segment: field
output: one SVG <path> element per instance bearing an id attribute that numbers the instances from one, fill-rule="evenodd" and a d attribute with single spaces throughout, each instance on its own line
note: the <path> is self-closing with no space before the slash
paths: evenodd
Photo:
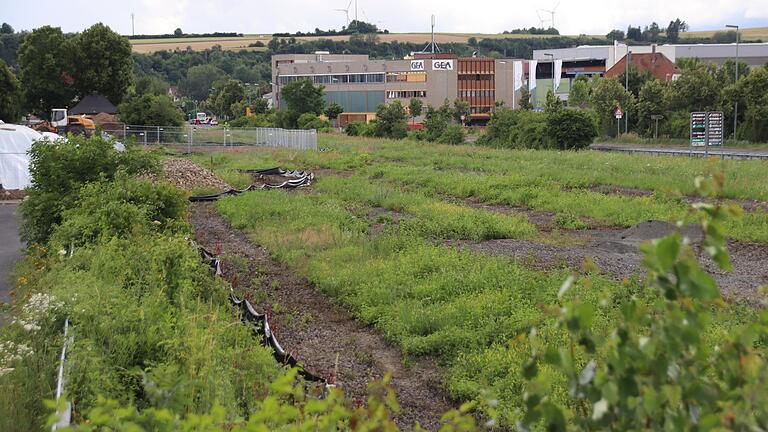
<path id="1" fill-rule="evenodd" d="M 266 45 L 273 36 L 267 34 L 254 34 L 241 37 L 157 39 L 131 40 L 133 51 L 139 53 L 149 53 L 164 50 L 185 49 L 189 47 L 195 50 L 202 50 L 209 49 L 215 45 L 219 45 L 226 50 L 232 50 L 247 49 L 250 44 L 260 41 Z M 479 40 L 486 38 L 494 39 L 509 38 L 540 38 L 555 37 L 551 35 L 544 35 L 485 33 L 435 33 L 435 39 L 438 44 L 453 43 L 466 43 L 471 36 Z M 430 33 L 394 33 L 378 35 L 380 42 L 393 42 L 426 43 L 430 42 L 431 37 Z M 741 29 L 741 36 L 743 41 L 758 40 L 768 40 L 768 27 Z M 712 37 L 717 30 L 680 33 L 682 38 Z M 296 38 L 300 41 L 305 40 L 329 39 L 337 41 L 348 40 L 350 36 L 308 36 Z M 249 48 L 257 50 L 263 50 L 263 48 Z"/>
<path id="2" fill-rule="evenodd" d="M 754 317 L 754 306 L 760 302 L 759 286 L 768 282 L 768 206 L 768 181 L 764 162 L 703 160 L 633 156 L 590 152 L 507 151 L 467 146 L 437 146 L 405 141 L 364 140 L 324 135 L 320 144 L 324 152 L 300 152 L 280 150 L 232 151 L 192 158 L 238 188 L 253 181 L 236 170 L 275 166 L 316 171 L 318 181 L 310 188 L 294 191 L 258 191 L 220 200 L 217 209 L 229 222 L 323 294 L 402 349 L 407 362 L 430 357 L 440 365 L 443 388 L 457 401 L 482 399 L 488 390 L 498 400 L 501 425 L 510 426 L 519 415 L 523 382 L 519 371 L 532 350 L 526 336 L 533 328 L 551 344 L 565 343 L 565 335 L 547 310 L 557 302 L 558 288 L 572 271 L 586 277 L 567 294 L 597 307 L 593 328 L 598 335 L 610 332 L 621 300 L 633 295 L 651 303 L 657 294 L 644 288 L 638 244 L 675 229 L 667 223 L 686 218 L 694 191 L 693 177 L 717 170 L 727 176 L 724 198 L 746 207 L 745 218 L 727 224 L 736 268 L 734 274 L 714 274 L 729 302 L 725 308 L 713 310 L 714 325 L 705 336 L 712 341 L 723 337 L 739 324 Z M 563 381 L 553 377 L 556 400 L 567 399 Z M 695 229 L 686 232 L 695 239 Z"/>
<path id="3" fill-rule="evenodd" d="M 768 27 L 757 27 L 755 28 L 744 28 L 740 29 L 740 36 L 742 41 L 748 41 L 757 40 L 768 41 Z M 712 37 L 717 32 L 727 31 L 732 29 L 723 29 L 719 30 L 696 31 L 681 33 L 680 35 L 681 39 L 688 38 Z"/>

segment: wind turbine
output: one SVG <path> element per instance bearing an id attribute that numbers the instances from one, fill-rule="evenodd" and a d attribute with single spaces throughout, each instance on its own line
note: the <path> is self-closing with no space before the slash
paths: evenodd
<path id="1" fill-rule="evenodd" d="M 337 11 L 344 12 L 346 17 L 346 26 L 348 27 L 350 22 L 349 15 L 349 11 L 353 0 L 350 0 L 350 1 L 348 5 L 345 9 L 334 9 L 334 11 Z"/>
<path id="2" fill-rule="evenodd" d="M 539 20 L 539 24 L 540 28 L 544 29 L 544 19 L 542 19 L 540 12 L 543 10 L 539 9 L 536 12 Z"/>
<path id="3" fill-rule="evenodd" d="M 560 2 L 559 0 L 555 7 L 551 10 L 541 9 L 541 11 L 549 13 L 551 16 L 551 27 L 554 28 L 555 28 L 555 13 L 558 7 L 559 7 Z"/>

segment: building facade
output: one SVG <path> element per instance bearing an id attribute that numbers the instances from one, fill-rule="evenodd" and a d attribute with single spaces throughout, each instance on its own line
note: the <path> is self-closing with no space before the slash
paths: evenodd
<path id="1" fill-rule="evenodd" d="M 446 99 L 452 103 L 457 99 L 468 102 L 470 106 L 470 117 L 465 121 L 482 123 L 489 119 L 492 110 L 497 102 L 503 102 L 507 106 L 513 106 L 519 102 L 519 91 L 514 91 L 513 63 L 518 61 L 522 70 L 527 66 L 524 60 L 501 60 L 489 58 L 460 58 L 452 54 L 416 54 L 409 58 L 401 60 L 371 60 L 365 55 L 334 55 L 323 53 L 272 56 L 273 105 L 278 109 L 281 105 L 281 90 L 284 85 L 295 80 L 306 79 L 324 87 L 326 102 L 338 102 L 345 111 L 339 118 L 339 124 L 344 125 L 351 121 L 365 121 L 373 118 L 379 105 L 399 101 L 407 107 L 413 97 L 422 100 L 425 106 L 439 107 Z M 525 83 L 525 72 L 521 81 Z"/>

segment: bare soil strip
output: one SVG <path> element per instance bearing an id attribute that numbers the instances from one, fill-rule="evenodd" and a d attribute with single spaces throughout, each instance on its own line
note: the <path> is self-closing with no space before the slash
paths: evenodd
<path id="1" fill-rule="evenodd" d="M 402 410 L 395 421 L 402 427 L 411 428 L 416 422 L 433 431 L 438 428 L 440 415 L 453 407 L 447 396 L 440 388 L 441 380 L 440 372 L 433 360 L 423 359 L 409 362 L 409 367 L 404 366 L 402 352 L 385 341 L 381 335 L 356 321 L 347 313 L 316 291 L 315 287 L 286 266 L 273 260 L 266 249 L 255 245 L 240 231 L 233 229 L 210 202 L 192 205 L 190 221 L 194 227 L 196 240 L 206 248 L 222 256 L 225 277 L 237 286 L 238 294 L 248 299 L 262 310 L 272 314 L 270 320 L 280 343 L 311 371 L 322 376 L 331 376 L 337 367 L 336 381 L 352 399 L 364 401 L 368 382 L 390 372 Z"/>

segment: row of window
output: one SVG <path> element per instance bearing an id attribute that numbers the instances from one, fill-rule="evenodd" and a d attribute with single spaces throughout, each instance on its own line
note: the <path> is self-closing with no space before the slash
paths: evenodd
<path id="1" fill-rule="evenodd" d="M 284 85 L 290 82 L 303 79 L 311 80 L 315 84 L 353 84 L 376 83 L 383 83 L 385 79 L 384 73 L 377 73 L 373 74 L 345 74 L 323 75 L 299 76 L 280 76 L 280 84 Z"/>
<path id="2" fill-rule="evenodd" d="M 406 99 L 415 98 L 426 98 L 426 91 L 420 90 L 418 91 L 387 91 L 387 98 L 391 99 L 408 98 Z"/>
<path id="3" fill-rule="evenodd" d="M 424 72 L 399 72 L 397 73 L 387 73 L 386 80 L 388 82 L 427 82 L 427 74 Z"/>
<path id="4" fill-rule="evenodd" d="M 458 74 L 458 81 L 491 81 L 495 78 L 493 74 L 487 74 L 483 75 L 477 74 Z"/>
<path id="5" fill-rule="evenodd" d="M 491 107 L 486 107 L 472 107 L 470 108 L 470 112 L 473 114 L 477 114 L 488 113 L 491 111 Z"/>
<path id="6" fill-rule="evenodd" d="M 458 92 L 460 97 L 495 97 L 495 90 L 461 90 Z"/>

